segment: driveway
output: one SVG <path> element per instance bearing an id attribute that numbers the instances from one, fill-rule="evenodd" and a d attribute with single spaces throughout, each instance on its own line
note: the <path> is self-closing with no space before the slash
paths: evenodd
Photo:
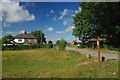
<path id="1" fill-rule="evenodd" d="M 66 50 L 70 51 L 74 50 L 72 51 L 76 51 L 82 54 L 90 54 L 92 56 L 98 56 L 98 53 L 93 51 L 89 51 L 81 49 L 74 48 L 68 47 L 66 47 Z M 101 58 L 102 57 L 105 57 L 106 60 L 118 60 L 118 54 L 117 53 L 115 54 L 110 54 L 104 53 L 100 53 Z M 119 54 L 119 56 L 120 56 L 120 55 Z M 120 59 L 119 58 L 119 60 L 120 60 Z"/>

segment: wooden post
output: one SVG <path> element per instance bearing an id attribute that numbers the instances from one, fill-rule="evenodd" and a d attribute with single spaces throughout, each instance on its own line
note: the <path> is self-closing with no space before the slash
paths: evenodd
<path id="1" fill-rule="evenodd" d="M 89 41 L 97 41 L 98 51 L 98 63 L 100 63 L 100 41 L 104 41 L 108 39 L 104 38 L 101 38 L 97 37 L 97 39 L 95 38 L 89 39 Z"/>
<path id="2" fill-rule="evenodd" d="M 100 63 L 100 39 L 101 38 L 97 37 L 97 41 L 98 49 L 98 63 Z"/>

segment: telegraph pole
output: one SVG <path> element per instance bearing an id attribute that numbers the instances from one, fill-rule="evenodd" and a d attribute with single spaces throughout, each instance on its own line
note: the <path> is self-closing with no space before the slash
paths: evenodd
<path id="1" fill-rule="evenodd" d="M 41 45 L 42 43 L 42 28 L 41 30 Z"/>

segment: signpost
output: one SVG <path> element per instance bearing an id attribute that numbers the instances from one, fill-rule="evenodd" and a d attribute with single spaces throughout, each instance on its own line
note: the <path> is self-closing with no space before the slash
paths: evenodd
<path id="1" fill-rule="evenodd" d="M 100 63 L 100 39 L 101 38 L 97 37 L 97 41 L 98 45 L 97 43 L 98 49 L 98 63 Z"/>
<path id="2" fill-rule="evenodd" d="M 105 38 L 101 38 L 97 37 L 97 39 L 95 38 L 89 39 L 89 41 L 97 41 L 98 51 L 98 63 L 100 63 L 100 41 L 108 40 Z"/>

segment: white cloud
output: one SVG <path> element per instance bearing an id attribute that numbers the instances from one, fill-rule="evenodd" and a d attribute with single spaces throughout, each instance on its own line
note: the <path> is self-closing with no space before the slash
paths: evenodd
<path id="1" fill-rule="evenodd" d="M 3 32 L 3 36 L 6 35 L 8 35 L 9 34 L 14 36 L 18 34 L 17 32 L 7 31 L 8 32 Z"/>
<path id="2" fill-rule="evenodd" d="M 7 27 L 11 26 L 10 25 L 9 23 L 5 22 L 4 23 L 3 21 L 2 26 Z M 2 20 L 1 19 L 1 21 L 2 21 Z"/>
<path id="3" fill-rule="evenodd" d="M 47 27 L 47 31 L 53 31 L 53 27 L 49 27 L 48 29 Z"/>
<path id="4" fill-rule="evenodd" d="M 17 32 L 11 31 L 9 31 L 3 32 L 3 36 L 6 35 L 10 34 L 14 36 L 19 35 L 17 34 L 21 34 L 25 32 L 25 30 L 21 30 Z M 29 33 L 28 30 L 27 33 Z"/>
<path id="5" fill-rule="evenodd" d="M 76 15 L 71 15 L 73 17 Z"/>
<path id="6" fill-rule="evenodd" d="M 54 9 L 53 11 L 52 9 L 49 14 L 46 15 L 46 17 L 48 17 L 55 13 Z"/>
<path id="7" fill-rule="evenodd" d="M 73 21 L 72 16 L 75 14 L 73 10 L 68 9 L 64 9 L 63 12 L 61 12 L 60 11 L 61 15 L 58 19 L 58 20 L 62 20 L 63 22 L 64 27 L 65 26 L 69 26 L 73 24 Z"/>
<path id="8" fill-rule="evenodd" d="M 81 10 L 81 7 L 78 7 L 79 12 L 81 12 L 82 8 Z"/>
<path id="9" fill-rule="evenodd" d="M 50 12 L 51 14 L 54 13 L 55 13 L 52 9 Z"/>
<path id="10" fill-rule="evenodd" d="M 11 2 L 13 0 L 1 0 L 1 2 Z"/>
<path id="11" fill-rule="evenodd" d="M 60 20 L 65 16 L 67 15 L 69 10 L 68 9 L 64 9 L 62 13 L 61 14 L 61 15 L 58 19 Z"/>
<path id="12" fill-rule="evenodd" d="M 73 30 L 74 26 L 70 26 L 65 29 L 66 30 L 60 31 L 56 31 L 56 33 L 61 34 L 65 33 L 70 32 Z"/>
<path id="13" fill-rule="evenodd" d="M 35 18 L 35 16 L 34 15 L 29 13 L 29 11 L 25 9 L 21 6 L 20 7 L 18 2 L 9 2 L 5 3 L 2 3 L 2 12 L 1 10 L 0 15 L 2 13 L 3 22 L 4 21 L 8 23 L 14 23 L 18 22 L 27 21 L 34 20 Z M 0 4 L 1 4 L 1 3 L 0 2 Z"/>
<path id="14" fill-rule="evenodd" d="M 66 19 L 63 23 L 64 26 L 67 26 L 68 22 Z"/>
<path id="15" fill-rule="evenodd" d="M 21 30 L 20 32 L 19 30 L 19 34 L 22 34 L 26 31 L 28 34 L 29 32 L 25 30 Z"/>
<path id="16" fill-rule="evenodd" d="M 75 10 L 74 13 L 77 14 L 79 12 L 81 12 L 81 7 L 78 7 L 78 10 Z"/>
<path id="17" fill-rule="evenodd" d="M 76 15 L 79 11 L 77 10 L 75 10 Z"/>

